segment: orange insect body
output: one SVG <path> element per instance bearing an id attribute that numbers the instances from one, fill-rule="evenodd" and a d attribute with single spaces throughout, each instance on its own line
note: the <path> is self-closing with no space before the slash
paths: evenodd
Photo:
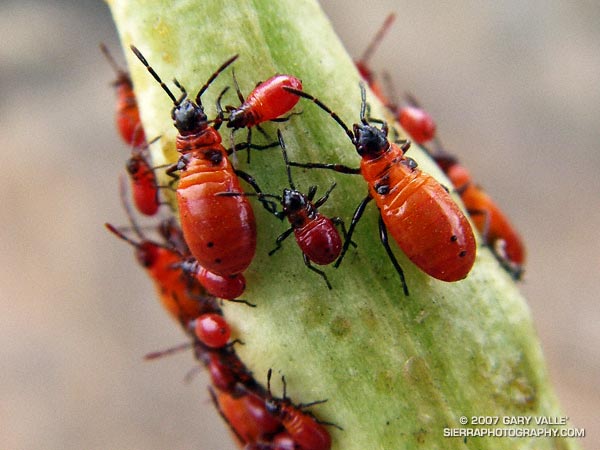
<path id="1" fill-rule="evenodd" d="M 221 144 L 221 137 L 214 128 L 209 127 L 195 134 L 180 134 L 177 138 L 177 148 L 180 153 L 190 157 L 188 164 L 181 172 L 181 176 L 177 189 L 177 197 L 183 233 L 192 254 L 201 266 L 207 270 L 218 275 L 225 276 L 243 272 L 250 264 L 256 251 L 256 232 L 255 219 L 249 200 L 242 196 L 230 197 L 214 196 L 220 192 L 243 192 L 238 179 L 228 159 L 226 150 Z"/>
<path id="2" fill-rule="evenodd" d="M 236 173 L 227 158 L 227 151 L 221 143 L 221 137 L 216 128 L 211 126 L 201 103 L 201 96 L 216 77 L 237 58 L 237 55 L 229 59 L 217 69 L 199 91 L 194 101 L 187 98 L 187 92 L 177 83 L 183 94 L 178 100 L 151 67 L 136 47 L 130 46 L 133 52 L 172 100 L 174 104 L 171 114 L 178 132 L 176 147 L 181 156 L 175 168 L 180 171 L 180 178 L 177 190 L 178 205 L 183 233 L 191 253 L 201 266 L 213 273 L 222 276 L 234 275 L 243 271 L 250 265 L 256 250 L 256 225 L 250 202 L 242 195 L 235 197 L 221 197 L 214 195 L 220 192 L 228 192 L 243 193 Z M 220 117 L 214 121 L 220 124 Z"/>
<path id="3" fill-rule="evenodd" d="M 278 139 L 281 146 L 290 188 L 285 188 L 280 199 L 283 210 L 280 214 L 288 219 L 298 245 L 307 259 L 320 265 L 326 265 L 332 263 L 339 256 L 342 246 L 342 241 L 338 231 L 335 227 L 335 223 L 343 225 L 343 221 L 337 217 L 330 219 L 319 212 L 318 208 L 326 202 L 335 184 L 319 199 L 313 203 L 313 198 L 316 193 L 316 186 L 311 187 L 307 196 L 296 189 L 292 177 L 286 147 L 281 133 L 278 129 Z M 321 274 L 329 287 L 329 283 L 325 275 Z"/>
<path id="4" fill-rule="evenodd" d="M 377 204 L 384 222 L 390 233 L 403 251 L 411 261 L 427 274 L 443 281 L 457 281 L 466 277 L 474 263 L 475 255 L 475 241 L 469 222 L 443 187 L 432 177 L 407 163 L 402 150 L 394 144 L 389 144 L 388 150 L 375 158 L 362 157 L 361 166 L 361 173 L 369 185 L 369 192 Z"/>
<path id="5" fill-rule="evenodd" d="M 295 443 L 290 434 L 286 432 L 282 432 L 275 436 L 273 439 L 271 450 L 293 450 L 297 449 L 296 443 Z"/>
<path id="6" fill-rule="evenodd" d="M 525 250 L 521 237 L 495 202 L 479 187 L 472 180 L 470 174 L 464 166 L 456 163 L 444 170 L 460 195 L 467 209 L 471 214 L 471 218 L 487 244 L 492 245 L 494 250 L 511 263 L 517 266 L 515 271 L 518 277 L 521 267 L 525 261 Z M 502 249 L 496 249 L 495 245 L 500 242 L 504 243 Z"/>

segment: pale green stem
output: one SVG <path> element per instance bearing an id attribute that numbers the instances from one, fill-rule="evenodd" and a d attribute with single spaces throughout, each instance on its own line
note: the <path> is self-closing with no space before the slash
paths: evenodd
<path id="1" fill-rule="evenodd" d="M 275 238 L 288 227 L 255 204 L 259 241 L 257 256 L 246 273 L 248 288 L 243 298 L 258 305 L 255 309 L 238 304 L 226 304 L 225 316 L 245 344 L 236 348 L 259 382 L 265 382 L 268 368 L 287 376 L 289 396 L 296 402 L 329 399 L 312 410 L 321 419 L 339 424 L 345 431 L 330 427 L 335 449 L 445 449 L 466 448 L 489 449 L 576 449 L 575 440 L 554 438 L 444 438 L 444 428 L 484 428 L 459 423 L 460 416 L 534 417 L 561 416 L 548 376 L 527 305 L 508 275 L 499 266 L 488 250 L 479 246 L 475 267 L 465 281 L 450 284 L 432 279 L 411 264 L 397 247 L 395 251 L 410 286 L 410 297 L 404 297 L 397 275 L 378 240 L 376 207 L 370 205 L 353 238 L 359 247 L 351 250 L 340 268 L 323 267 L 334 288 L 328 291 L 321 278 L 304 267 L 300 251 L 291 237 L 279 252 L 269 257 Z M 235 65 L 236 75 L 244 94 L 275 73 L 289 73 L 303 79 L 304 89 L 332 107 L 350 125 L 358 120 L 360 101 L 357 71 L 319 6 L 313 0 L 252 0 L 229 2 L 210 0 L 113 0 L 109 2 L 130 64 L 147 137 L 162 136 L 151 149 L 155 165 L 176 160 L 175 131 L 170 118 L 171 101 L 127 48 L 134 43 L 177 96 L 172 80 L 175 76 L 193 95 L 217 67 L 233 54 L 241 55 Z M 284 124 L 268 124 L 264 127 L 273 138 L 278 126 L 283 132 L 292 161 L 337 162 L 357 167 L 360 159 L 341 128 L 313 103 L 302 100 L 297 109 L 304 111 Z M 297 187 L 305 191 L 316 184 L 322 194 L 335 180 L 338 185 L 321 211 L 328 216 L 342 216 L 348 223 L 356 205 L 366 195 L 366 185 L 362 177 L 299 169 L 293 172 Z M 279 194 L 288 183 L 279 149 L 253 153 L 251 164 L 245 164 L 245 151 L 238 154 L 239 166 L 254 175 L 265 192 Z M 227 85 L 232 85 L 231 72 L 224 72 L 202 99 L 210 117 L 214 114 L 215 96 Z M 416 147 L 409 152 L 422 168 L 449 185 L 432 162 Z M 375 118 L 385 114 L 374 96 L 369 96 Z M 232 91 L 223 102 L 235 105 L 240 104 Z M 245 139 L 246 131 L 239 131 L 235 140 Z M 259 133 L 254 133 L 257 143 L 265 141 Z M 280 392 L 281 384 L 274 382 L 275 395 Z M 228 132 L 223 133 L 225 143 L 229 142 Z"/>

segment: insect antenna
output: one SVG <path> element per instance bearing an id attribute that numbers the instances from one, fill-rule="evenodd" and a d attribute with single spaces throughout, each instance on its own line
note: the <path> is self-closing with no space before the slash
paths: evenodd
<path id="1" fill-rule="evenodd" d="M 314 103 L 330 115 L 344 130 L 354 145 L 355 143 L 355 137 L 353 133 L 340 117 L 321 101 L 317 98 L 303 91 L 298 90 L 287 86 L 284 86 L 281 88 L 291 93 L 307 99 Z"/>
<path id="2" fill-rule="evenodd" d="M 365 65 L 373 54 L 395 19 L 395 13 L 390 13 L 387 17 L 382 25 L 357 62 L 359 64 Z"/>
<path id="3" fill-rule="evenodd" d="M 245 99 L 242 93 L 241 92 L 235 73 L 234 69 L 232 67 L 232 76 L 234 84 L 239 101 L 243 104 L 245 100 Z"/>
<path id="4" fill-rule="evenodd" d="M 287 400 L 287 383 L 284 375 L 282 375 L 281 380 L 282 378 L 283 390 L 283 395 L 282 399 L 285 400 Z"/>
<path id="5" fill-rule="evenodd" d="M 119 77 L 125 75 L 126 75 L 126 73 L 117 63 L 108 49 L 104 43 L 100 43 L 99 46 L 102 52 L 111 66 Z"/>
<path id="6" fill-rule="evenodd" d="M 292 190 L 296 190 L 295 186 L 292 179 L 290 164 L 288 159 L 286 147 L 283 138 L 281 131 L 278 128 L 277 133 L 277 134 L 280 146 L 281 146 L 283 158 L 285 163 L 286 167 L 287 176 L 289 181 L 289 184 Z"/>
<path id="7" fill-rule="evenodd" d="M 112 233 L 118 237 L 131 245 L 136 248 L 140 248 L 140 243 L 134 241 L 119 230 L 116 227 L 109 223 L 104 223 L 105 227 Z"/>
<path id="8" fill-rule="evenodd" d="M 269 397 L 272 397 L 271 386 L 270 384 L 271 380 L 272 372 L 272 368 L 269 368 L 267 376 L 267 390 Z"/>
<path id="9" fill-rule="evenodd" d="M 188 95 L 186 90 L 175 77 L 173 80 L 173 81 L 177 88 L 178 87 L 179 88 L 182 93 L 182 94 L 178 100 L 177 101 L 176 105 L 179 105 Z"/>
<path id="10" fill-rule="evenodd" d="M 365 125 L 369 125 L 366 115 L 367 104 L 366 101 L 366 91 L 364 83 L 360 82 L 359 81 L 359 85 L 361 93 L 361 99 L 360 118 L 361 122 Z"/>
<path id="11" fill-rule="evenodd" d="M 166 85 L 159 76 L 149 64 L 145 58 L 139 50 L 134 45 L 130 45 L 131 49 L 136 56 L 142 63 L 153 77 L 160 85 L 163 89 L 168 95 L 176 106 L 178 106 L 180 102 L 176 98 L 169 88 Z"/>
<path id="12" fill-rule="evenodd" d="M 201 101 L 201 97 L 206 90 L 222 71 L 223 71 L 240 56 L 236 54 L 223 63 L 211 76 L 207 81 L 203 87 L 199 90 L 195 100 L 197 105 L 201 106 L 202 105 Z"/>

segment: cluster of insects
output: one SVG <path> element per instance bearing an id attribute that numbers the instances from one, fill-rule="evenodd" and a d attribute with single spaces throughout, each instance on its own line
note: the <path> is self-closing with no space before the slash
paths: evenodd
<path id="1" fill-rule="evenodd" d="M 249 303 L 236 299 L 244 292 L 245 282 L 242 272 L 249 266 L 255 251 L 256 229 L 250 204 L 237 179 L 239 175 L 254 188 L 268 210 L 280 218 L 293 214 L 287 211 L 277 211 L 274 203 L 266 198 L 278 197 L 264 195 L 251 177 L 234 169 L 228 161 L 228 153 L 217 130 L 223 118 L 209 122 L 203 112 L 201 95 L 219 73 L 236 59 L 232 57 L 211 76 L 194 101 L 188 100 L 182 87 L 182 97 L 177 99 L 150 67 L 146 65 L 174 102 L 173 117 L 179 131 L 178 148 L 182 156 L 178 164 L 166 170 L 180 172 L 178 190 L 180 210 L 184 210 L 190 201 L 198 203 L 187 208 L 191 217 L 182 228 L 172 216 L 159 221 L 152 231 L 159 239 L 149 239 L 138 224 L 127 199 L 125 184 L 121 186 L 122 201 L 130 222 L 126 229 L 106 224 L 109 231 L 134 247 L 137 260 L 154 282 L 163 306 L 191 338 L 190 344 L 146 356 L 152 359 L 180 349 L 192 347 L 196 357 L 210 374 L 212 385 L 209 391 L 216 407 L 246 450 L 327 450 L 331 448 L 331 437 L 325 426 L 331 424 L 317 420 L 307 408 L 324 401 L 296 405 L 286 396 L 286 382 L 283 376 L 283 397 L 276 397 L 271 392 L 271 370 L 267 375 L 267 389 L 263 387 L 238 357 L 234 347 L 240 340 L 231 340 L 232 330 L 223 315 L 218 298 Z M 126 165 L 129 174 L 133 203 L 137 212 L 147 216 L 155 216 L 160 206 L 160 186 L 145 151 L 150 143 L 146 139 L 129 75 L 118 67 L 103 45 L 103 51 L 117 72 L 117 127 L 125 143 L 132 148 L 132 154 Z M 238 119 L 231 128 L 255 126 L 284 114 L 297 103 L 298 98 L 281 90 L 281 86 L 301 87 L 300 81 L 290 76 L 276 76 L 257 87 L 241 107 L 226 109 Z M 282 109 L 260 110 L 251 107 L 252 96 L 262 99 L 271 95 L 279 89 L 290 103 Z M 233 222 L 232 233 L 245 232 L 240 247 L 231 249 L 222 232 L 223 222 Z M 193 178 L 205 175 L 204 184 L 215 183 L 217 187 L 203 186 L 209 191 L 197 193 L 199 182 Z M 188 237 L 203 226 L 209 228 L 199 240 Z M 138 50 L 134 50 L 141 60 L 146 61 Z M 218 213 L 223 208 L 227 217 Z"/>
<path id="2" fill-rule="evenodd" d="M 398 103 L 387 96 L 386 91 L 368 65 L 368 61 L 395 18 L 395 14 L 390 14 L 360 59 L 356 61 L 357 69 L 362 77 L 382 103 L 394 114 L 400 124 L 412 141 L 423 147 L 451 181 L 453 190 L 458 193 L 485 245 L 489 247 L 503 268 L 517 280 L 521 279 L 525 260 L 525 249 L 521 237 L 507 217 L 493 200 L 472 178 L 467 168 L 461 164 L 456 157 L 444 149 L 436 133 L 436 123 L 429 113 L 422 108 L 414 97 L 407 94 L 404 101 Z M 391 83 L 384 77 L 388 82 L 387 92 L 392 92 Z"/>
<path id="3" fill-rule="evenodd" d="M 405 296 L 410 293 L 404 272 L 391 247 L 388 235 L 419 269 L 434 278 L 451 283 L 466 278 L 475 262 L 476 244 L 470 222 L 451 197 L 448 189 L 418 167 L 416 162 L 406 155 L 412 141 L 424 146 L 452 182 L 452 187 L 461 197 L 474 224 L 505 269 L 516 278 L 520 277 L 525 254 L 520 238 L 499 208 L 472 180 L 467 170 L 439 144 L 434 120 L 410 95 L 399 105 L 391 101 L 366 63 L 395 17 L 391 14 L 356 65 L 365 83 L 395 115 L 411 140 L 391 141 L 387 123 L 369 117 L 365 86 L 360 83 L 361 99 L 359 121 L 349 127 L 336 112 L 318 98 L 304 91 L 301 81 L 292 75 L 278 74 L 260 84 L 245 98 L 232 74 L 240 106 L 220 105 L 228 87 L 217 95 L 215 118 L 207 117 L 201 98 L 216 78 L 236 62 L 235 54 L 214 71 L 193 99 L 177 80 L 173 81 L 180 93 L 177 97 L 134 45 L 131 50 L 172 102 L 171 117 L 178 133 L 175 141 L 180 160 L 164 170 L 173 182 L 161 186 L 146 150 L 160 137 L 148 141 L 142 126 L 130 76 L 118 66 L 103 45 L 102 50 L 117 73 L 117 127 L 124 141 L 132 150 L 127 164 L 134 207 L 139 214 L 154 217 L 162 205 L 160 190 L 175 189 L 179 216 L 160 220 L 151 232 L 159 238 L 149 239 L 135 219 L 123 184 L 121 191 L 130 226 L 121 228 L 107 224 L 108 230 L 134 247 L 137 259 L 155 283 L 163 306 L 188 334 L 197 359 L 208 369 L 212 382 L 210 393 L 214 403 L 246 450 L 328 450 L 332 440 L 325 425 L 336 426 L 319 420 L 305 408 L 322 402 L 295 405 L 286 395 L 286 382 L 283 376 L 283 398 L 274 397 L 271 392 L 271 369 L 267 376 L 267 388 L 258 383 L 236 354 L 234 346 L 241 341 L 231 339 L 232 331 L 220 308 L 219 299 L 254 305 L 241 299 L 246 286 L 244 274 L 256 254 L 257 229 L 250 198 L 254 197 L 273 217 L 289 220 L 289 228 L 275 239 L 274 254 L 293 233 L 307 268 L 322 278 L 328 289 L 333 288 L 325 272 L 314 265 L 339 267 L 350 247 L 357 224 L 373 199 L 379 214 L 379 238 L 398 276 Z M 289 120 L 300 98 L 317 106 L 341 127 L 362 160 L 357 168 L 335 163 L 289 161 L 284 135 L 277 129 L 277 140 L 264 146 L 251 143 L 251 131 L 255 128 L 265 134 L 260 125 L 266 122 Z M 354 211 L 347 230 L 342 217 L 328 217 L 318 211 L 334 191 L 335 182 L 316 200 L 317 186 L 313 186 L 305 193 L 297 189 L 292 176 L 293 167 L 327 170 L 364 177 L 367 192 Z M 280 149 L 289 183 L 280 194 L 264 193 L 254 176 L 235 167 L 229 156 L 245 148 L 250 162 L 250 149 L 276 151 Z M 246 142 L 234 143 L 234 131 L 248 129 Z M 225 124 L 229 131 L 230 149 L 223 142 L 220 127 Z M 253 192 L 244 191 L 240 179 L 250 186 Z"/>

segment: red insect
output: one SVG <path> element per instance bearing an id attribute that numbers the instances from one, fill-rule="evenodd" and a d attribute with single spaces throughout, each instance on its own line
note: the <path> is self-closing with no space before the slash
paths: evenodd
<path id="1" fill-rule="evenodd" d="M 382 25 L 372 40 L 363 53 L 359 60 L 355 61 L 355 64 L 361 76 L 365 81 L 373 92 L 385 106 L 391 104 L 384 93 L 384 90 L 376 78 L 373 72 L 369 67 L 368 62 L 395 19 L 395 14 L 391 13 L 387 17 Z"/>
<path id="2" fill-rule="evenodd" d="M 523 242 L 519 234 L 499 207 L 473 180 L 468 170 L 458 162 L 456 158 L 442 150 L 438 150 L 438 152 L 432 155 L 451 181 L 457 191 L 460 195 L 476 227 L 481 234 L 485 243 L 488 244 L 502 266 L 517 280 L 521 278 L 523 271 L 523 265 L 525 261 L 525 250 Z"/>
<path id="3" fill-rule="evenodd" d="M 197 263 L 198 262 L 193 260 L 184 262 L 182 266 L 183 270 L 195 278 L 210 294 L 222 299 L 231 300 L 238 298 L 244 292 L 246 285 L 245 277 L 241 273 L 223 276 L 212 273 Z"/>
<path id="4" fill-rule="evenodd" d="M 136 147 L 143 145 L 146 141 L 145 133 L 141 124 L 139 111 L 136 98 L 133 89 L 133 85 L 128 72 L 119 67 L 105 45 L 101 43 L 100 47 L 110 64 L 116 72 L 117 77 L 113 84 L 114 84 L 117 94 L 117 99 L 116 117 L 117 127 L 124 141 L 131 146 Z"/>
<path id="5" fill-rule="evenodd" d="M 402 269 L 393 254 L 388 242 L 387 229 L 408 258 L 423 271 L 432 277 L 445 281 L 457 281 L 466 277 L 474 263 L 476 248 L 474 236 L 469 222 L 445 189 L 434 178 L 418 169 L 416 162 L 404 155 L 410 144 L 406 142 L 401 148 L 387 140 L 388 127 L 385 121 L 380 129 L 370 125 L 366 117 L 366 91 L 361 82 L 361 99 L 360 124 L 354 124 L 353 131 L 329 108 L 315 97 L 301 91 L 287 90 L 312 101 L 329 114 L 344 130 L 362 159 L 360 168 L 352 168 L 338 164 L 300 163 L 289 163 L 294 166 L 327 169 L 350 174 L 361 174 L 368 184 L 369 193 L 356 209 L 340 256 L 334 266 L 339 266 L 350 244 L 353 232 L 368 203 L 374 198 L 380 213 L 379 227 L 381 240 L 389 257 L 401 278 L 405 295 L 409 294 Z"/>
<path id="6" fill-rule="evenodd" d="M 268 376 L 268 397 L 266 403 L 266 407 L 269 412 L 280 419 L 283 425 L 295 443 L 303 450 L 329 450 L 331 447 L 331 437 L 328 431 L 309 413 L 303 411 L 302 409 L 325 402 L 326 400 L 318 401 L 307 404 L 294 405 L 286 395 L 286 385 L 285 378 L 282 376 L 283 388 L 283 398 L 274 398 L 271 393 L 270 381 L 273 370 L 269 369 Z"/>
<path id="7" fill-rule="evenodd" d="M 316 192 L 316 186 L 311 187 L 307 196 L 296 190 L 292 177 L 285 144 L 280 131 L 278 130 L 278 137 L 286 167 L 290 189 L 284 189 L 282 197 L 277 197 L 281 202 L 283 209 L 281 216 L 286 217 L 291 225 L 290 229 L 277 238 L 277 247 L 274 251 L 280 248 L 280 244 L 293 231 L 297 242 L 304 255 L 306 264 L 308 260 L 320 265 L 330 264 L 338 258 L 342 247 L 342 241 L 335 225 L 340 224 L 345 233 L 344 223 L 340 217 L 329 218 L 318 212 L 318 208 L 326 202 L 335 184 L 319 199 L 313 205 L 312 201 Z"/>
<path id="8" fill-rule="evenodd" d="M 436 129 L 436 124 L 431 115 L 424 110 L 414 105 L 405 105 L 398 108 L 397 111 L 398 120 L 403 129 L 404 129 L 412 140 L 419 144 L 422 144 L 429 141 L 435 137 Z"/>
<path id="9" fill-rule="evenodd" d="M 238 97 L 241 103 L 239 107 L 228 106 L 224 107 L 229 113 L 227 120 L 227 127 L 235 130 L 247 127 L 248 131 L 247 141 L 250 149 L 251 135 L 251 129 L 255 127 L 264 134 L 260 124 L 269 121 L 283 121 L 288 119 L 279 117 L 290 111 L 297 103 L 300 98 L 282 89 L 286 87 L 302 90 L 302 84 L 299 79 L 291 75 L 282 74 L 274 76 L 263 82 L 259 83 L 245 100 L 241 92 L 234 75 L 234 82 Z M 221 94 L 217 102 L 217 107 L 221 111 L 220 100 L 226 89 Z"/>
<path id="10" fill-rule="evenodd" d="M 126 169 L 130 176 L 133 200 L 137 210 L 144 215 L 151 216 L 157 213 L 161 203 L 159 197 L 159 187 L 154 170 L 143 154 L 143 147 L 133 148 L 131 157 L 127 160 Z"/>
<path id="11" fill-rule="evenodd" d="M 231 329 L 229 325 L 221 315 L 213 313 L 206 313 L 199 316 L 192 324 L 195 334 L 202 343 L 211 348 L 221 348 L 225 346 L 229 340 L 231 333 Z"/>
<path id="12" fill-rule="evenodd" d="M 128 237 L 112 225 L 105 224 L 109 231 L 130 244 L 135 248 L 138 261 L 146 270 L 154 282 L 162 304 L 174 319 L 178 320 L 182 326 L 186 327 L 193 320 L 204 313 L 219 311 L 214 299 L 210 297 L 198 283 L 190 283 L 188 279 L 184 277 L 182 271 L 175 268 L 181 260 L 179 253 L 169 248 L 144 238 L 137 226 L 133 223 L 133 227 L 140 240 L 136 242 Z"/>
<path id="13" fill-rule="evenodd" d="M 214 196 L 219 192 L 242 192 L 238 178 L 242 177 L 252 185 L 253 179 L 246 174 L 233 168 L 227 157 L 227 151 L 221 143 L 221 137 L 217 130 L 221 122 L 220 117 L 210 122 L 204 111 L 201 101 L 201 96 L 218 75 L 236 59 L 237 55 L 229 59 L 218 68 L 199 91 L 194 101 L 187 98 L 187 92 L 180 84 L 176 83 L 182 93 L 181 98 L 177 99 L 152 68 L 137 48 L 131 46 L 132 50 L 174 103 L 171 115 L 175 126 L 179 132 L 176 142 L 177 149 L 181 156 L 176 166 L 166 172 L 180 171 L 180 177 L 177 189 L 177 196 L 181 223 L 185 239 L 193 256 L 202 267 L 215 274 L 225 276 L 241 273 L 250 265 L 256 251 L 256 227 L 254 215 L 248 200 L 242 196 L 228 198 Z"/>
<path id="14" fill-rule="evenodd" d="M 244 389 L 239 393 L 220 392 L 216 393 L 214 390 L 210 389 L 210 393 L 214 403 L 221 415 L 228 424 L 239 439 L 244 443 L 256 443 L 268 440 L 268 437 L 282 430 L 281 421 L 270 413 L 267 409 L 264 399 L 256 393 Z"/>
<path id="15" fill-rule="evenodd" d="M 281 248 L 281 243 L 293 233 L 302 252 L 305 265 L 323 278 L 330 290 L 332 288 L 325 273 L 311 265 L 311 261 L 321 266 L 332 263 L 339 257 L 342 247 L 342 240 L 335 226 L 339 225 L 346 236 L 346 232 L 343 220 L 338 217 L 328 218 L 319 212 L 318 208 L 324 204 L 335 187 L 335 182 L 330 188 L 320 199 L 313 203 L 316 192 L 316 186 L 310 186 L 308 196 L 297 190 L 292 179 L 286 148 L 281 132 L 278 129 L 278 140 L 281 147 L 287 173 L 290 189 L 284 189 L 282 196 L 270 194 L 256 193 L 261 198 L 275 198 L 281 203 L 283 211 L 273 211 L 274 215 L 281 219 L 286 217 L 292 226 L 276 239 L 276 247 L 268 254 L 271 255 Z M 235 193 L 222 193 L 223 196 L 236 196 L 241 194 Z M 245 193 L 246 196 L 253 195 Z"/>

